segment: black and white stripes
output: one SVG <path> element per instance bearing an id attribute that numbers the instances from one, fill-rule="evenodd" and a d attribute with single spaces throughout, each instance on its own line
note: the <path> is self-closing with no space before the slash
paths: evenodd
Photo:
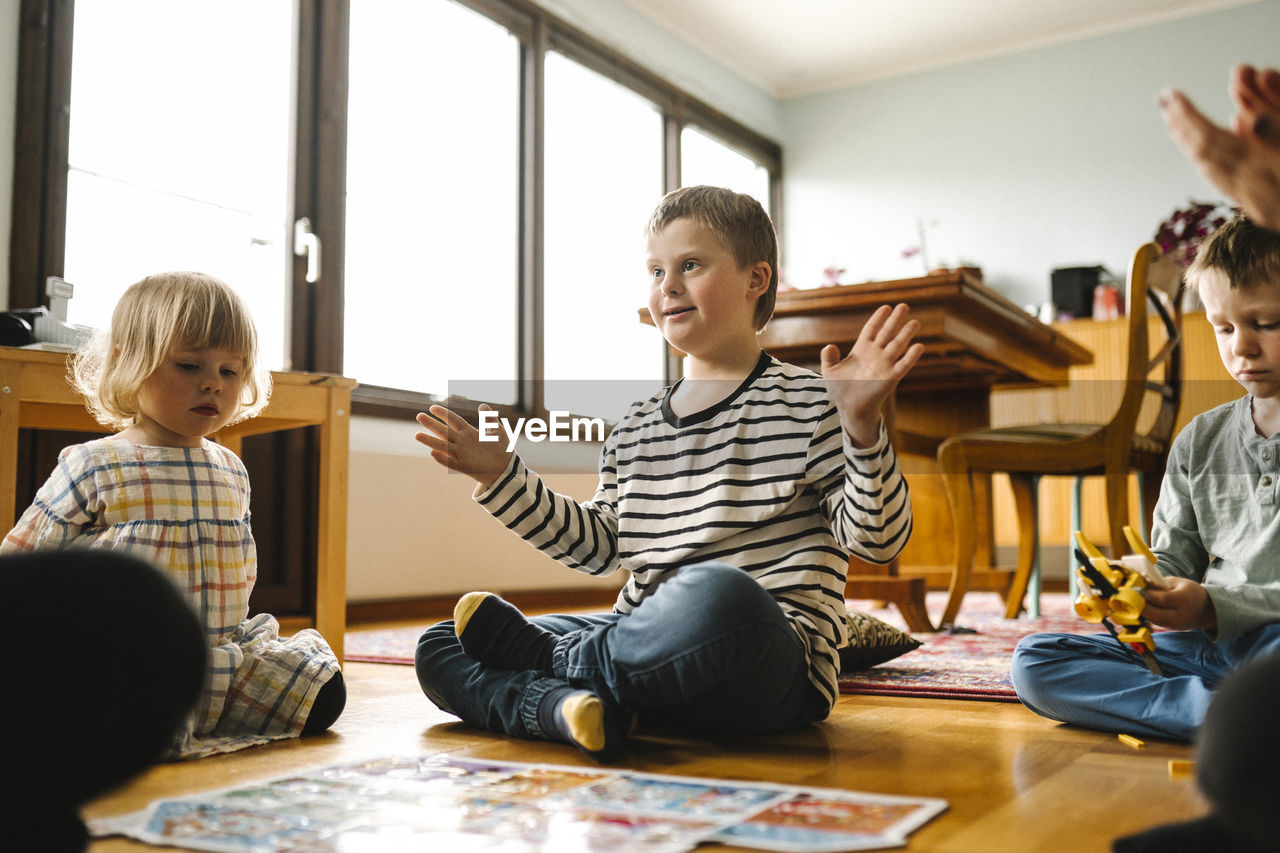
<path id="1" fill-rule="evenodd" d="M 888 562 L 901 550 L 912 530 L 908 490 L 883 431 L 873 448 L 851 448 L 820 376 L 763 355 L 754 372 L 724 401 L 691 417 L 677 418 L 668 405 L 670 389 L 632 406 L 604 444 L 597 494 L 582 504 L 552 492 L 517 459 L 492 488 L 476 497 L 498 519 L 537 548 L 573 568 L 598 576 L 623 568 L 631 573 L 615 608 L 626 613 L 670 573 L 685 565 L 715 560 L 748 571 L 777 600 L 808 648 L 812 681 L 834 702 L 837 671 L 835 647 L 844 640 L 844 589 L 849 552 L 872 562 Z"/>

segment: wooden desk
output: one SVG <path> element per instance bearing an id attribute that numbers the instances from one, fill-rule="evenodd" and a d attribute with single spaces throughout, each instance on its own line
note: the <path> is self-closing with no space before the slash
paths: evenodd
<path id="1" fill-rule="evenodd" d="M 257 417 L 227 428 L 214 438 L 238 454 L 244 436 L 309 426 L 319 426 L 318 531 L 315 606 L 315 626 L 342 660 L 346 618 L 346 550 L 350 392 L 357 383 L 351 379 L 327 374 L 273 372 L 274 390 L 267 408 Z M 85 410 L 82 399 L 66 381 L 66 354 L 0 346 L 0 518 L 7 533 L 15 513 L 18 430 L 24 428 L 59 430 L 107 431 Z"/>

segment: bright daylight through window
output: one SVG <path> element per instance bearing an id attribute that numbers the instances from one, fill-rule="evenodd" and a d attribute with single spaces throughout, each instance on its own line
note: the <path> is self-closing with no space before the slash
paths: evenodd
<path id="1" fill-rule="evenodd" d="M 653 103 L 554 51 L 547 56 L 546 237 L 544 344 L 547 408 L 616 419 L 630 402 L 647 396 L 663 384 L 663 340 L 654 328 L 641 324 L 637 311 L 647 304 L 647 281 L 643 260 L 643 226 L 662 189 L 662 116 Z"/>
<path id="2" fill-rule="evenodd" d="M 714 183 L 752 194 L 768 208 L 775 149 L 730 122 L 547 16 L 548 40 L 540 76 L 526 73 L 537 54 L 536 11 L 494 0 L 472 5 L 452 0 L 354 0 L 338 10 L 311 10 L 288 0 L 227 0 L 213 5 L 167 0 L 82 0 L 75 2 L 63 276 L 76 287 L 68 320 L 103 329 L 123 288 L 150 273 L 191 268 L 222 278 L 246 297 L 259 329 L 268 368 L 336 370 L 359 381 L 369 400 L 393 407 L 425 405 L 419 395 L 467 397 L 536 415 L 551 409 L 610 419 L 663 384 L 667 353 L 659 333 L 639 319 L 648 297 L 642 245 L 644 222 L 675 176 L 665 171 L 673 129 L 680 129 L 680 171 L 685 184 Z M 297 95 L 297 88 L 346 76 L 346 160 L 326 163 L 310 147 L 335 138 L 323 120 L 344 102 Z M 329 227 L 322 255 L 317 284 L 304 285 L 292 252 L 294 217 L 312 217 Z M 542 181 L 532 179 L 529 137 L 541 129 Z M 346 45 L 346 53 L 316 47 L 317 32 Z M 542 259 L 541 270 L 522 268 L 522 257 Z M 543 81 L 542 100 L 532 96 L 534 78 Z M 56 192 L 42 202 L 60 214 Z"/>
<path id="3" fill-rule="evenodd" d="M 505 29 L 453 2 L 414 0 L 351 3 L 348 127 L 344 372 L 364 383 L 447 396 L 452 380 L 478 381 L 484 396 L 467 395 L 497 403 L 516 402 L 520 43 Z M 429 33 L 430 49 L 423 49 L 424 33 Z"/>
<path id="4" fill-rule="evenodd" d="M 116 300 L 127 286 L 147 275 L 170 270 L 197 270 L 221 277 L 246 297 L 262 338 L 264 358 L 272 369 L 284 366 L 287 198 L 291 105 L 293 4 L 255 0 L 223 0 L 212 15 L 206 7 L 161 0 L 114 0 L 75 3 L 64 277 L 77 288 L 68 308 L 69 322 L 106 329 Z M 228 61 L 227 45 L 236 45 L 234 61 Z"/>

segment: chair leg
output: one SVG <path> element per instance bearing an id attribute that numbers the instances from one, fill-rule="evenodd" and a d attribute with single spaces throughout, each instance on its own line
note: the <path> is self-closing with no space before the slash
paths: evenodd
<path id="1" fill-rule="evenodd" d="M 937 454 L 951 508 L 955 543 L 955 562 L 946 607 L 938 625 L 947 626 L 954 624 L 969 584 L 976 552 L 977 539 L 976 530 L 976 512 L 972 478 L 967 461 L 956 447 L 944 442 Z"/>
<path id="2" fill-rule="evenodd" d="M 1152 530 L 1154 509 L 1159 496 L 1163 476 L 1159 472 L 1154 474 L 1139 472 L 1138 477 L 1139 491 L 1139 521 L 1142 527 L 1140 533 L 1143 540 L 1149 544 Z"/>
<path id="3" fill-rule="evenodd" d="M 1031 483 L 1032 499 L 1031 515 L 1034 535 L 1034 540 L 1031 546 L 1033 555 L 1031 568 L 1029 574 L 1026 598 L 1026 610 L 1029 618 L 1039 618 L 1041 614 L 1041 597 L 1043 578 L 1042 550 L 1038 535 L 1038 487 L 1039 477 Z"/>
<path id="4" fill-rule="evenodd" d="M 1083 519 L 1082 501 L 1084 480 L 1083 476 L 1075 476 L 1073 480 L 1072 496 L 1070 512 L 1070 526 L 1067 543 L 1068 553 L 1068 579 L 1069 593 L 1074 589 L 1074 580 L 1077 576 L 1076 572 L 1081 566 L 1077 553 L 1074 532 L 1082 529 Z"/>
<path id="5" fill-rule="evenodd" d="M 1005 618 L 1013 619 L 1019 615 L 1030 584 L 1034 586 L 1032 617 L 1039 615 L 1040 570 L 1040 552 L 1038 532 L 1038 492 L 1039 476 L 1031 474 L 1010 474 L 1009 476 L 1013 492 L 1019 530 L 1019 556 L 1013 579 L 1006 596 Z"/>
<path id="6" fill-rule="evenodd" d="M 1119 474 L 1109 473 L 1105 476 L 1108 520 L 1109 526 L 1112 559 L 1117 559 L 1130 551 L 1123 533 L 1123 527 L 1128 525 L 1128 479 L 1127 471 Z"/>

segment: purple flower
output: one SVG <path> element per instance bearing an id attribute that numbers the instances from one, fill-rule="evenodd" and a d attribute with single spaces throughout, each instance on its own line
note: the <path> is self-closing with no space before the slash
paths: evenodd
<path id="1" fill-rule="evenodd" d="M 1184 268 L 1189 267 L 1201 242 L 1239 211 L 1235 208 L 1231 208 L 1220 202 L 1193 202 L 1187 207 L 1176 211 L 1160 225 L 1154 238 L 1163 254 Z"/>

